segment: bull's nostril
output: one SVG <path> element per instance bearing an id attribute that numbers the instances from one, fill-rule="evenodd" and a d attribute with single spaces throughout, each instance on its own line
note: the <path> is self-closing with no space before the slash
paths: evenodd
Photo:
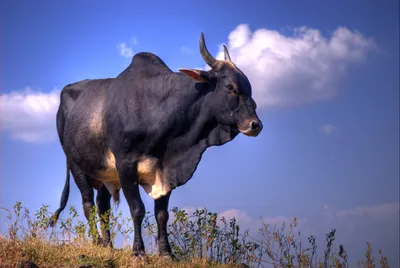
<path id="1" fill-rule="evenodd" d="M 258 136 L 258 135 L 262 130 L 263 126 L 261 121 L 256 119 L 257 120 L 246 121 L 248 122 L 247 129 L 243 130 L 238 129 L 242 132 L 242 133 L 248 136 Z"/>
<path id="2" fill-rule="evenodd" d="M 257 130 L 261 127 L 259 123 L 260 122 L 255 121 L 251 121 L 250 126 L 252 130 Z"/>

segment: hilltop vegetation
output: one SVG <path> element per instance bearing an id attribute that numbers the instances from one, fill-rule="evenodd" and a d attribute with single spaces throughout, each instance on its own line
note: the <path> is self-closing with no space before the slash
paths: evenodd
<path id="1" fill-rule="evenodd" d="M 335 242 L 335 228 L 327 234 L 325 246 L 322 256 L 317 255 L 316 237 L 312 235 L 308 237 L 306 246 L 302 243 L 297 221 L 295 217 L 286 229 L 286 223 L 279 227 L 270 225 L 262 222 L 259 231 L 263 239 L 255 239 L 250 236 L 248 230 L 242 230 L 234 218 L 229 220 L 203 209 L 197 210 L 189 216 L 186 211 L 173 208 L 171 212 L 172 221 L 169 226 L 169 238 L 176 261 L 172 263 L 157 256 L 156 239 L 157 231 L 155 221 L 151 215 L 146 216 L 143 226 L 143 233 L 146 238 L 148 256 L 146 262 L 132 259 L 130 247 L 133 236 L 132 222 L 130 218 L 124 218 L 121 212 L 116 215 L 110 214 L 110 221 L 108 227 L 111 231 L 113 241 L 118 233 L 123 237 L 123 246 L 117 249 L 100 247 L 91 241 L 97 241 L 99 234 L 90 231 L 89 225 L 84 221 L 79 220 L 79 216 L 76 209 L 71 205 L 68 216 L 64 219 L 60 218 L 56 228 L 47 227 L 52 215 L 44 205 L 34 215 L 17 201 L 12 212 L 8 209 L 2 208 L 7 214 L 7 233 L 0 237 L 0 267 L 131 267 L 134 262 L 137 266 L 154 267 L 244 267 L 248 266 L 253 267 L 349 267 L 346 251 L 341 245 L 337 246 Z M 379 251 L 380 260 L 374 260 L 370 244 L 367 243 L 365 258 L 357 263 L 359 267 L 374 267 L 378 264 L 382 267 L 389 267 L 386 257 Z M 95 209 L 91 216 L 90 224 L 100 225 Z"/>

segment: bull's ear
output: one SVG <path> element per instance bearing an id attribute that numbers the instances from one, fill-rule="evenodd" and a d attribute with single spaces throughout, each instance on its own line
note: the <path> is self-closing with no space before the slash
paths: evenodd
<path id="1" fill-rule="evenodd" d="M 190 69 L 180 68 L 179 71 L 183 73 L 193 79 L 198 82 L 208 82 L 207 76 L 207 72 L 203 71 L 204 70 Z"/>

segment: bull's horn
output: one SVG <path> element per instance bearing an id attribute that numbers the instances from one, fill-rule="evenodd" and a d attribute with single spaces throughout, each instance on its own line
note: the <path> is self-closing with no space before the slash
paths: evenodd
<path id="1" fill-rule="evenodd" d="M 224 44 L 223 46 L 224 48 L 224 54 L 225 60 L 227 60 L 231 62 L 231 59 L 227 48 Z"/>
<path id="2" fill-rule="evenodd" d="M 200 42 L 200 49 L 201 55 L 206 63 L 213 69 L 218 69 L 219 65 L 219 61 L 212 56 L 209 52 L 205 44 L 204 37 L 203 33 L 201 31 Z"/>

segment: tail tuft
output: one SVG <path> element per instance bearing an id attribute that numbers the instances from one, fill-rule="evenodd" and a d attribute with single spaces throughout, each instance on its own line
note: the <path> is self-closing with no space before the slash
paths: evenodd
<path id="1" fill-rule="evenodd" d="M 120 189 L 115 189 L 113 194 L 112 195 L 114 203 L 114 209 L 117 210 L 119 206 L 120 202 L 120 192 L 119 194 Z"/>

